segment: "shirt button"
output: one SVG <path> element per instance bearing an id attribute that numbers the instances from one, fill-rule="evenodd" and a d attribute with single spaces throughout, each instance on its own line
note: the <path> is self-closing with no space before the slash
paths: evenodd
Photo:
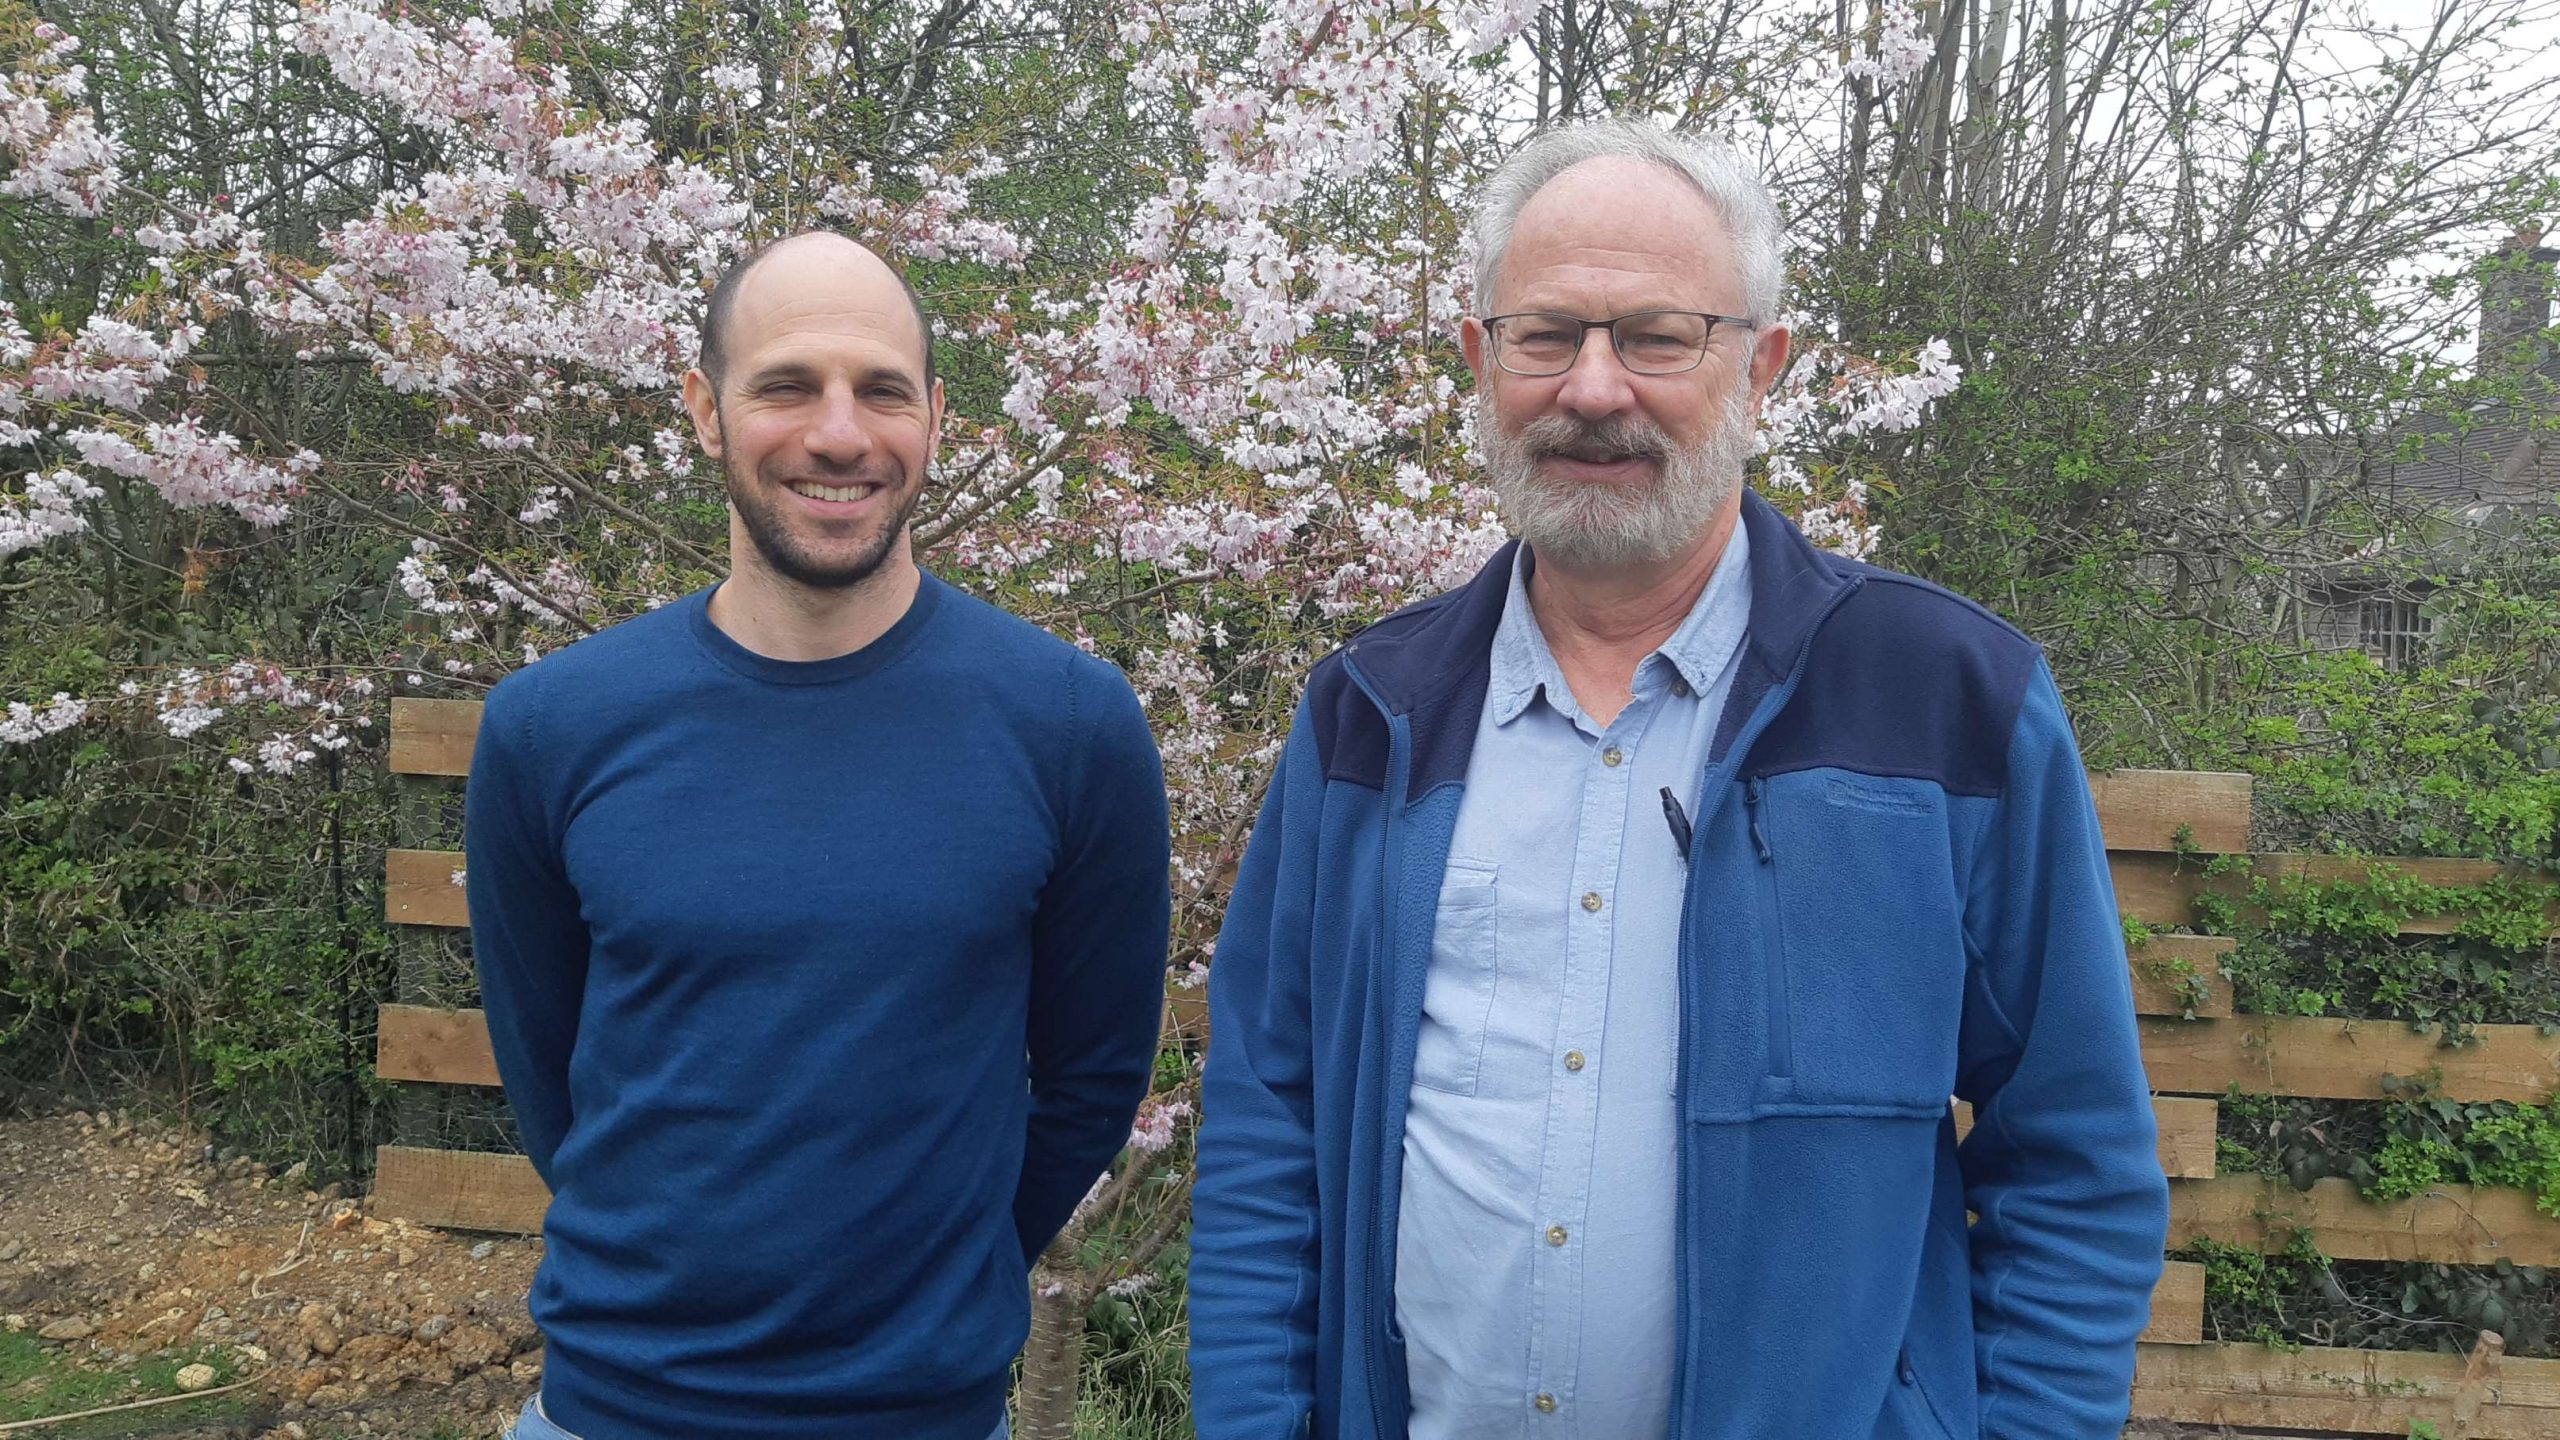
<path id="1" fill-rule="evenodd" d="M 1564 1067 L 1570 1072 L 1580 1072 L 1586 1066 L 1586 1058 L 1583 1052 L 1576 1050 L 1567 1052 L 1563 1058 Z"/>
<path id="2" fill-rule="evenodd" d="M 1558 1403 L 1555 1397 L 1550 1393 L 1541 1392 L 1534 1399 L 1533 1404 L 1540 1413 L 1552 1413 L 1558 1408 Z"/>
<path id="3" fill-rule="evenodd" d="M 1580 903 L 1585 912 L 1598 912 L 1603 908 L 1605 901 L 1597 890 L 1583 893 Z"/>
<path id="4" fill-rule="evenodd" d="M 1602 753 L 1601 758 L 1604 765 L 1611 768 L 1619 767 L 1625 758 L 1623 752 L 1619 747 L 1612 746 L 1605 749 Z"/>
<path id="5" fill-rule="evenodd" d="M 1560 1225 L 1550 1226 L 1546 1232 L 1546 1240 L 1551 1246 L 1560 1247 L 1567 1243 L 1569 1236 L 1567 1229 Z"/>
<path id="6" fill-rule="evenodd" d="M 1672 693 L 1678 697 L 1688 697 L 1691 693 L 1691 688 L 1684 679 L 1676 679 L 1671 686 Z"/>

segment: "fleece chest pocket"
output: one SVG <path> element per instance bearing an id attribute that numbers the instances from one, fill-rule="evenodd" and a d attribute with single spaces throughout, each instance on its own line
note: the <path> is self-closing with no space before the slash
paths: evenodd
<path id="1" fill-rule="evenodd" d="M 1938 1115 L 1953 1087 L 1966 961 L 1943 791 L 1930 781 L 1813 771 L 1760 781 L 1766 891 L 1773 899 L 1781 954 L 1771 997 L 1771 1072 L 1794 1102 L 1869 1111 L 1880 1108 Z"/>
<path id="2" fill-rule="evenodd" d="M 1414 1084 L 1450 1094 L 1473 1096 L 1477 1090 L 1497 988 L 1497 868 L 1490 862 L 1453 858 L 1448 864 L 1437 910 L 1415 1060 Z"/>

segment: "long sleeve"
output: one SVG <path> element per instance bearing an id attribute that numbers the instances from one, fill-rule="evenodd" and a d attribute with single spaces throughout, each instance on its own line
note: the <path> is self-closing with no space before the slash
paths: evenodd
<path id="1" fill-rule="evenodd" d="M 1080 659 L 1068 676 L 1081 724 L 1068 727 L 1080 738 L 1066 760 L 1078 774 L 1068 798 L 1060 859 L 1041 895 L 1035 921 L 1028 1037 L 1031 1108 L 1014 1215 L 1027 1260 L 1038 1257 L 1124 1144 L 1152 1075 L 1162 1007 L 1170 917 L 1170 829 L 1160 760 L 1142 709 L 1124 680 Z"/>
<path id="2" fill-rule="evenodd" d="M 529 673 L 496 687 L 484 709 L 466 795 L 466 883 L 474 956 L 493 1050 L 526 1153 L 547 1183 L 553 1182 L 553 1160 L 573 1121 L 568 1072 L 579 1029 L 590 943 L 578 896 L 567 880 L 539 765 L 530 745 L 537 693 Z"/>
<path id="3" fill-rule="evenodd" d="M 1302 708 L 1244 856 L 1213 958 L 1209 983 L 1210 1034 L 1194 1199 L 1189 1304 L 1194 1422 L 1201 1440 L 1282 1440 L 1300 1435 L 1314 1404 L 1319 1248 L 1309 994 L 1310 870 L 1323 778 Z"/>
<path id="4" fill-rule="evenodd" d="M 2112 1440 L 2125 1421 L 2137 1336 L 2146 1322 L 2149 1294 L 2162 1272 L 2168 1206 L 2135 1024 L 2121 926 L 2100 831 L 2077 749 L 2049 673 L 2039 662 L 2012 739 L 2005 790 L 1976 852 L 1966 926 L 1971 957 L 1957 1093 L 1975 1106 L 1976 1126 L 1959 1152 L 1969 1205 L 1980 1217 L 1971 1234 L 1981 1433 L 1987 1440 Z"/>

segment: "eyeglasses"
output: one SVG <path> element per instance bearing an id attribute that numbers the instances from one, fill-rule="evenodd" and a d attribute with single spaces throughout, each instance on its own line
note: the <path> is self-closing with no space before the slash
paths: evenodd
<path id="1" fill-rule="evenodd" d="M 1608 329 L 1616 355 L 1631 373 L 1649 375 L 1680 374 L 1699 367 L 1718 324 L 1754 332 L 1757 322 L 1731 316 L 1685 310 L 1647 310 L 1603 320 L 1585 320 L 1575 316 L 1544 312 L 1525 312 L 1489 317 L 1483 322 L 1492 341 L 1493 359 L 1504 371 L 1527 378 L 1563 374 L 1575 364 L 1590 329 Z"/>

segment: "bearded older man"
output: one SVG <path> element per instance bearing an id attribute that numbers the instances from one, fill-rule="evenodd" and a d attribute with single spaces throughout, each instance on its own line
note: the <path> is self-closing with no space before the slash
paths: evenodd
<path id="1" fill-rule="evenodd" d="M 2113 1437 L 2125 1418 L 2134 1347 L 2161 1264 L 2167 1210 L 2104 849 L 2069 724 L 2037 648 L 1982 609 L 1930 585 L 1821 553 L 1740 483 L 1760 402 L 1786 362 L 1777 213 L 1755 175 L 1718 145 L 1614 121 L 1544 134 L 1491 177 L 1477 221 L 1481 317 L 1462 324 L 1491 478 L 1519 538 L 1467 585 L 1377 624 L 1316 668 L 1245 858 L 1216 951 L 1190 1281 L 1195 1418 L 1203 1440 L 1333 1437 L 1831 1440 Z M 1949 1096 L 1972 1102 L 1977 1124 L 1959 1145 Z"/>

